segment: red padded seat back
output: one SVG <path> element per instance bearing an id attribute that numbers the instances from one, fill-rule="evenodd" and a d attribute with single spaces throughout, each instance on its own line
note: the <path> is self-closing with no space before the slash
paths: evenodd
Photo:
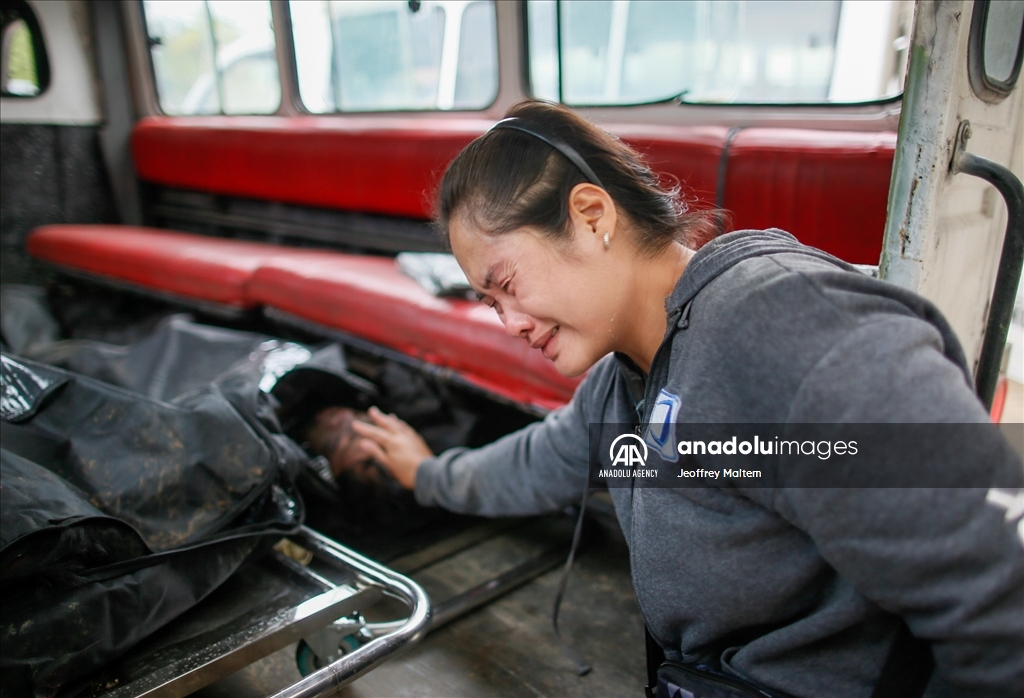
<path id="1" fill-rule="evenodd" d="M 878 264 L 886 218 L 888 192 L 896 141 L 895 132 L 867 133 L 751 128 L 739 132 L 730 146 L 723 207 L 733 212 L 733 229 L 781 228 L 793 233 L 804 243 L 824 250 L 851 263 Z"/>
<path id="2" fill-rule="evenodd" d="M 148 117 L 137 122 L 132 138 L 134 160 L 140 179 L 165 186 L 296 204 L 423 219 L 431 216 L 435 189 L 445 168 L 459 151 L 493 124 L 483 119 L 426 119 L 415 117 L 210 117 Z M 720 127 L 643 126 L 623 125 L 612 129 L 646 155 L 656 171 L 683 182 L 686 193 L 713 203 L 719 161 L 727 130 Z"/>
<path id="3" fill-rule="evenodd" d="M 132 142 L 136 168 L 141 179 L 169 187 L 303 205 L 418 219 L 430 217 L 434 192 L 445 167 L 464 146 L 491 127 L 487 119 L 383 115 L 379 116 L 227 117 L 147 117 L 135 125 Z M 794 233 L 799 239 L 851 262 L 876 264 L 879 260 L 896 134 L 891 132 L 843 132 L 801 129 L 752 128 L 740 130 L 727 148 L 728 128 L 716 126 L 676 126 L 652 124 L 608 124 L 608 129 L 639 150 L 667 183 L 681 182 L 684 194 L 699 208 L 712 207 L 719 198 L 733 214 L 733 228 L 779 227 Z M 722 164 L 725 168 L 724 192 L 717 191 Z"/>
<path id="4" fill-rule="evenodd" d="M 412 117 L 210 117 L 147 117 L 138 122 L 132 134 L 132 147 L 136 169 L 141 179 L 164 186 L 287 203 L 421 219 L 430 217 L 434 189 L 447 165 L 461 149 L 493 124 L 483 119 L 428 120 Z"/>
<path id="5" fill-rule="evenodd" d="M 715 205 L 718 175 L 724 146 L 728 135 L 727 127 L 707 126 L 613 125 L 610 129 L 643 155 L 652 169 L 662 177 L 662 183 L 668 186 L 681 185 L 683 196 L 697 208 L 709 208 Z"/>

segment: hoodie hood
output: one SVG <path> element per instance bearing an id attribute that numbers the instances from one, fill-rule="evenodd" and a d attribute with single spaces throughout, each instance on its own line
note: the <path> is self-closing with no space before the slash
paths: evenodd
<path id="1" fill-rule="evenodd" d="M 838 269 L 855 270 L 851 265 L 820 250 L 804 246 L 791 234 L 779 229 L 762 230 L 741 230 L 722 235 L 708 242 L 695 253 L 665 304 L 666 310 L 670 314 L 675 310 L 681 308 L 695 297 L 698 292 L 722 273 L 736 264 L 747 259 L 779 253 L 797 253 L 817 258 L 835 264 Z"/>

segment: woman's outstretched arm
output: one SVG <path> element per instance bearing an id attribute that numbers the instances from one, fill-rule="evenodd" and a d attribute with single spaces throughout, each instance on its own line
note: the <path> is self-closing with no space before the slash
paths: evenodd
<path id="1" fill-rule="evenodd" d="M 404 486 L 415 490 L 416 499 L 424 506 L 440 506 L 455 512 L 487 516 L 530 515 L 558 510 L 581 497 L 587 476 L 589 460 L 589 422 L 600 422 L 600 416 L 588 416 L 599 402 L 596 396 L 618 368 L 611 356 L 593 368 L 568 405 L 551 413 L 543 420 L 477 449 L 455 448 L 435 456 L 411 427 L 392 415 L 371 410 L 372 424 L 357 424 L 353 426 L 363 438 L 366 452 L 375 458 Z"/>

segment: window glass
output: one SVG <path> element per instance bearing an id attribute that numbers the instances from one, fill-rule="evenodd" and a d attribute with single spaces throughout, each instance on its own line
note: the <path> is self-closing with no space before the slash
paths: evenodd
<path id="1" fill-rule="evenodd" d="M 455 78 L 453 108 L 466 110 L 483 108 L 493 102 L 497 94 L 497 77 L 498 71 L 495 39 L 496 33 L 495 6 L 489 2 L 474 2 L 466 6 L 462 17 L 457 69 Z"/>
<path id="2" fill-rule="evenodd" d="M 529 56 L 528 57 L 533 95 L 556 102 L 560 99 L 559 70 L 559 60 L 557 50 L 557 35 L 556 2 L 552 0 L 532 0 L 528 3 L 527 24 Z"/>
<path id="3" fill-rule="evenodd" d="M 989 2 L 984 39 L 984 67 L 986 75 L 990 80 L 1001 83 L 1010 83 L 1018 60 L 1024 27 L 1024 2 Z"/>
<path id="4" fill-rule="evenodd" d="M 3 93 L 19 96 L 36 96 L 39 92 L 39 84 L 35 58 L 32 48 L 32 37 L 27 24 L 23 19 L 18 19 L 8 25 L 4 30 L 4 56 L 6 65 L 4 75 Z"/>
<path id="5" fill-rule="evenodd" d="M 267 114 L 276 111 L 280 102 L 280 87 L 270 6 L 268 0 L 145 0 L 144 8 L 160 105 L 165 113 L 180 115 L 213 114 Z"/>
<path id="6" fill-rule="evenodd" d="M 900 70 L 898 41 L 902 2 L 842 2 L 838 0 L 802 0 L 794 2 L 767 0 L 619 0 L 585 1 L 528 0 L 529 59 L 532 88 L 536 96 L 578 105 L 629 104 L 672 100 L 697 103 L 799 103 L 869 101 L 899 94 L 902 78 L 892 79 Z"/>
<path id="7" fill-rule="evenodd" d="M 4 2 L 0 19 L 2 30 L 2 71 L 0 71 L 0 95 L 14 97 L 35 97 L 45 90 L 49 81 L 48 63 L 38 23 L 28 5 L 23 1 Z"/>
<path id="8" fill-rule="evenodd" d="M 491 103 L 497 90 L 497 51 L 494 2 L 481 0 L 443 0 L 432 2 L 337 0 L 316 3 L 294 0 L 290 3 L 300 95 L 305 107 L 312 112 L 459 109 L 480 109 Z"/>

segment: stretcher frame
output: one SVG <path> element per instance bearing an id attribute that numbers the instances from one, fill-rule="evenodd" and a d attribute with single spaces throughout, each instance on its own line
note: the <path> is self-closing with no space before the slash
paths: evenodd
<path id="1" fill-rule="evenodd" d="M 407 618 L 390 622 L 365 624 L 369 641 L 274 694 L 273 698 L 307 698 L 330 695 L 375 668 L 413 648 L 426 634 L 522 585 L 562 563 L 565 554 L 557 542 L 511 568 L 435 605 L 420 585 L 406 575 L 467 550 L 504 532 L 530 525 L 530 518 L 485 521 L 390 563 L 402 572 L 374 561 L 306 526 L 289 538 L 333 574 L 322 574 L 311 565 L 303 565 L 275 550 L 258 563 L 273 569 L 309 591 L 308 598 L 293 606 L 268 609 L 250 624 L 230 623 L 203 636 L 203 642 L 185 642 L 183 652 L 159 650 L 143 659 L 144 673 L 121 683 L 115 666 L 88 685 L 84 695 L 106 698 L 175 698 L 188 695 L 301 640 L 311 639 L 354 616 L 386 597 L 400 601 L 409 609 Z"/>
<path id="2" fill-rule="evenodd" d="M 302 584 L 319 591 L 293 607 L 278 609 L 245 628 L 229 628 L 226 634 L 189 655 L 155 660 L 152 672 L 125 682 L 101 679 L 90 684 L 85 694 L 98 698 L 175 698 L 186 696 L 323 629 L 389 596 L 404 602 L 410 611 L 405 621 L 369 625 L 375 636 L 372 640 L 274 694 L 272 698 L 307 698 L 330 695 L 383 663 L 413 648 L 426 634 L 495 599 L 563 563 L 565 550 L 556 544 L 505 571 L 434 606 L 422 587 L 401 572 L 410 573 L 461 551 L 530 519 L 485 522 L 393 562 L 394 568 L 382 565 L 306 526 L 290 539 L 337 572 L 351 577 L 340 584 L 274 550 L 267 558 L 269 564 L 285 569 Z M 261 314 L 268 319 L 416 369 L 434 377 L 536 417 L 543 417 L 548 411 L 535 405 L 515 402 L 464 379 L 459 373 L 345 333 L 271 308 L 236 309 L 156 291 L 55 265 L 56 271 L 77 280 L 193 309 L 226 319 L 237 319 L 247 314 Z"/>
<path id="3" fill-rule="evenodd" d="M 412 647 L 425 636 L 433 610 L 430 599 L 416 582 L 304 526 L 297 534 L 289 538 L 346 578 L 342 583 L 336 583 L 274 550 L 261 564 L 280 565 L 290 574 L 298 576 L 308 589 L 317 589 L 304 601 L 292 607 L 272 608 L 255 623 L 226 628 L 225 633 L 197 651 L 176 655 L 172 650 L 154 658 L 152 671 L 101 693 L 89 692 L 107 698 L 126 698 L 130 697 L 165 698 L 184 696 L 283 648 L 347 615 L 371 606 L 385 596 L 396 598 L 409 607 L 409 616 L 389 631 L 280 692 L 278 696 L 291 698 L 326 695 L 349 683 L 385 661 Z M 106 685 L 119 682 L 107 678 Z"/>

